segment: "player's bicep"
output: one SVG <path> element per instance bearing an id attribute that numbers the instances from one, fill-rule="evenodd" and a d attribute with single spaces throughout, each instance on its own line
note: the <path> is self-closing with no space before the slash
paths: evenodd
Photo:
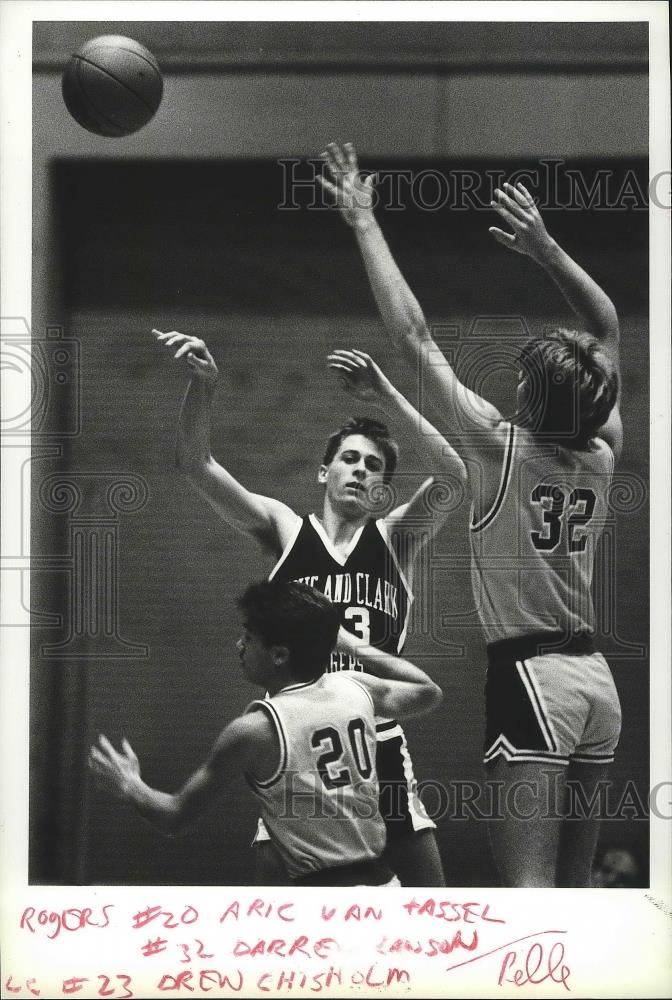
<path id="1" fill-rule="evenodd" d="M 421 549 L 435 535 L 451 513 L 460 506 L 460 498 L 464 496 L 464 488 L 467 481 L 465 467 L 460 460 L 453 473 L 432 476 L 425 480 L 412 496 L 408 502 L 394 509 L 385 519 L 385 525 L 394 546 L 397 556 L 405 571 L 409 568 Z"/>
<path id="2" fill-rule="evenodd" d="M 421 374 L 424 389 L 432 404 L 443 417 L 451 438 L 457 442 L 456 446 L 460 452 L 459 442 L 462 436 L 494 426 L 502 420 L 502 416 L 494 405 L 462 383 L 436 344 L 432 341 L 423 343 L 420 354 Z"/>
<path id="3" fill-rule="evenodd" d="M 205 761 L 191 776 L 176 795 L 180 826 L 187 824 L 203 812 L 219 797 L 232 779 L 249 770 L 263 753 L 262 743 L 265 735 L 263 721 L 251 714 L 236 718 L 224 728 L 212 746 Z"/>
<path id="4" fill-rule="evenodd" d="M 389 718 L 406 719 L 426 714 L 430 704 L 434 697 L 433 692 L 428 685 L 398 680 L 380 678 L 366 673 L 357 673 L 357 680 L 365 686 L 371 695 L 376 715 Z"/>
<path id="5" fill-rule="evenodd" d="M 218 514 L 234 527 L 275 548 L 282 548 L 296 525 L 299 516 L 279 500 L 251 492 L 215 461 L 210 461 L 198 474 L 190 476 L 192 483 Z"/>

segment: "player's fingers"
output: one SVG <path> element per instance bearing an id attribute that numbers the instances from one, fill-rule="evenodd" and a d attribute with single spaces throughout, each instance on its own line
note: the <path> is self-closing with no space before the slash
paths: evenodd
<path id="1" fill-rule="evenodd" d="M 331 363 L 327 366 L 338 376 L 340 386 L 341 385 L 343 388 L 350 389 L 352 384 L 349 377 L 353 373 L 344 366 L 333 363 Z"/>
<path id="2" fill-rule="evenodd" d="M 330 153 L 333 160 L 341 172 L 347 172 L 348 168 L 348 164 L 344 153 L 339 144 L 333 142 L 328 144 L 327 145 L 327 149 Z"/>
<path id="3" fill-rule="evenodd" d="M 188 340 L 175 352 L 174 356 L 175 360 L 180 358 L 186 354 L 193 351 L 195 345 L 191 340 Z"/>
<path id="4" fill-rule="evenodd" d="M 350 142 L 345 142 L 343 145 L 343 149 L 345 154 L 349 170 L 358 172 L 358 160 L 354 145 Z"/>
<path id="5" fill-rule="evenodd" d="M 168 347 L 173 345 L 189 339 L 186 335 L 178 333 L 169 335 L 164 342 Z"/>
<path id="6" fill-rule="evenodd" d="M 332 155 L 327 150 L 321 154 L 321 158 L 323 159 L 332 178 L 337 181 L 341 178 L 341 173 Z"/>
<path id="7" fill-rule="evenodd" d="M 504 191 L 498 188 L 495 192 L 498 202 L 508 209 L 511 213 L 522 220 L 526 220 L 528 218 L 524 208 L 520 205 Z"/>
<path id="8" fill-rule="evenodd" d="M 516 188 L 518 189 L 527 200 L 528 206 L 532 207 L 532 206 L 536 207 L 535 200 L 533 196 L 525 186 L 521 182 L 517 182 Z"/>
<path id="9" fill-rule="evenodd" d="M 138 762 L 138 758 L 128 740 L 124 736 L 122 739 L 122 747 L 127 757 L 131 760 L 136 763 Z"/>
<path id="10" fill-rule="evenodd" d="M 117 751 L 115 749 L 108 739 L 103 735 L 103 734 L 99 734 L 99 743 L 108 756 L 114 759 L 118 757 Z M 95 749 L 100 753 L 97 747 L 92 748 Z M 103 756 L 101 753 L 101 757 Z"/>
<path id="11" fill-rule="evenodd" d="M 91 746 L 88 757 L 90 765 L 96 772 L 100 773 L 105 765 L 106 759 L 97 747 Z"/>
<path id="12" fill-rule="evenodd" d="M 533 219 L 540 219 L 540 213 L 533 195 L 520 183 L 518 183 L 517 187 L 526 201 L 526 209 L 529 215 Z"/>
<path id="13" fill-rule="evenodd" d="M 491 201 L 491 205 L 500 216 L 511 225 L 514 230 L 520 227 L 522 221 L 505 206 L 495 201 Z"/>
<path id="14" fill-rule="evenodd" d="M 367 353 L 353 347 L 352 353 L 364 361 L 365 364 L 369 364 L 373 363 L 371 357 Z"/>
<path id="15" fill-rule="evenodd" d="M 504 182 L 504 187 L 518 205 L 525 210 L 529 208 L 529 203 L 527 198 L 517 186 L 514 186 L 507 182 Z"/>
<path id="16" fill-rule="evenodd" d="M 335 368 L 346 372 L 349 374 L 353 374 L 357 367 L 346 359 L 335 358 L 331 360 L 328 360 L 328 367 Z"/>
<path id="17" fill-rule="evenodd" d="M 351 357 L 353 355 L 353 351 L 349 349 L 341 349 L 337 348 L 332 350 L 331 354 L 335 356 Z"/>
<path id="18" fill-rule="evenodd" d="M 209 362 L 205 359 L 200 358 L 192 353 L 188 353 L 186 359 L 187 364 L 195 368 L 205 368 L 209 367 Z"/>
<path id="19" fill-rule="evenodd" d="M 367 175 L 363 182 L 365 187 L 370 190 L 373 190 L 374 186 L 377 182 L 377 174 L 373 173 L 374 174 Z"/>
<path id="20" fill-rule="evenodd" d="M 354 370 L 358 368 L 366 367 L 366 363 L 352 351 L 344 350 L 338 350 L 333 353 L 332 357 L 336 360 L 342 363 L 347 364 Z"/>
<path id="21" fill-rule="evenodd" d="M 511 234 L 507 233 L 496 227 L 490 227 L 489 231 L 498 242 L 505 246 L 510 248 L 515 245 L 515 236 Z"/>

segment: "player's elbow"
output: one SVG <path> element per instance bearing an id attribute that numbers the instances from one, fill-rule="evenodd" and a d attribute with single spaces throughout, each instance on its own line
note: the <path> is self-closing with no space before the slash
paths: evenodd
<path id="1" fill-rule="evenodd" d="M 197 486 L 207 478 L 208 474 L 210 459 L 199 455 L 195 455 L 185 449 L 178 446 L 175 456 L 175 463 L 178 470 L 193 484 Z"/>
<path id="2" fill-rule="evenodd" d="M 424 696 L 426 706 L 425 711 L 429 712 L 437 707 L 443 699 L 443 691 L 439 685 L 430 680 L 423 688 L 427 690 Z"/>
<path id="3" fill-rule="evenodd" d="M 424 683 L 417 685 L 414 695 L 406 713 L 406 717 L 415 717 L 422 716 L 430 712 L 438 706 L 442 700 L 443 696 L 443 692 L 441 688 L 431 680 L 427 679 Z"/>
<path id="4" fill-rule="evenodd" d="M 164 836 L 172 838 L 180 835 L 189 824 L 189 817 L 183 801 L 179 793 L 172 796 L 168 807 L 162 811 L 159 824 L 160 831 Z"/>
<path id="5" fill-rule="evenodd" d="M 405 321 L 397 324 L 393 332 L 394 338 L 397 343 L 408 348 L 414 353 L 420 349 L 425 345 L 431 344 L 432 340 L 431 334 L 423 315 L 420 317 L 409 316 Z"/>

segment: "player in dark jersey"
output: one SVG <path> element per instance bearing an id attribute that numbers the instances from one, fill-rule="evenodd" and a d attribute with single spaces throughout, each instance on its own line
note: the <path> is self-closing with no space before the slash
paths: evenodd
<path id="1" fill-rule="evenodd" d="M 132 804 L 142 816 L 166 833 L 176 833 L 203 812 L 241 770 L 255 796 L 285 864 L 292 885 L 400 885 L 381 857 L 385 843 L 385 824 L 376 806 L 375 731 L 374 712 L 393 712 L 409 718 L 427 713 L 441 700 L 441 691 L 425 673 L 403 659 L 378 651 L 367 663 L 367 674 L 330 673 L 326 670 L 341 622 L 335 606 L 317 589 L 295 582 L 265 581 L 249 586 L 239 602 L 245 628 L 237 646 L 244 677 L 268 691 L 267 699 L 254 701 L 221 731 L 205 761 L 176 793 L 169 794 L 150 787 L 141 779 L 139 761 L 125 739 L 119 753 L 103 735 L 89 753 L 89 766 L 119 798 Z"/>
<path id="2" fill-rule="evenodd" d="M 587 332 L 559 330 L 525 344 L 520 353 L 517 413 L 506 421 L 495 407 L 462 384 L 434 341 L 422 311 L 394 261 L 373 213 L 373 178 L 360 176 L 353 145 L 330 144 L 324 154 L 332 180 L 323 180 L 355 234 L 375 298 L 388 331 L 415 370 L 422 366 L 427 397 L 437 406 L 450 439 L 465 462 L 473 505 L 471 544 L 474 597 L 488 645 L 484 760 L 492 794 L 536 789 L 533 803 L 490 823 L 491 844 L 504 884 L 515 886 L 588 886 L 599 827 L 599 817 L 561 818 L 570 790 L 579 788 L 586 803 L 605 778 L 618 741 L 621 717 L 617 693 L 606 660 L 593 649 L 594 618 L 591 591 L 595 549 L 605 522 L 612 470 L 623 446 L 619 407 L 619 327 L 615 308 L 605 293 L 550 237 L 530 193 L 522 184 L 504 185 L 491 205 L 513 232 L 493 227 L 489 230 L 499 243 L 534 260 L 550 275 Z"/>
<path id="3" fill-rule="evenodd" d="M 203 340 L 174 332 L 153 331 L 158 340 L 175 351 L 175 357 L 192 375 L 180 414 L 177 443 L 178 464 L 198 490 L 225 520 L 254 539 L 274 560 L 277 579 L 299 579 L 321 588 L 341 610 L 342 626 L 332 668 L 361 670 L 366 664 L 367 651 L 379 647 L 394 653 L 400 651 L 405 634 L 414 560 L 446 518 L 445 506 L 432 503 L 433 478 L 427 479 L 409 500 L 380 519 L 373 516 L 396 464 L 397 450 L 384 424 L 367 418 L 355 421 L 331 437 L 317 477 L 325 488 L 322 511 L 304 519 L 279 500 L 249 492 L 211 456 L 210 443 L 210 409 L 218 377 L 216 365 Z M 415 779 L 403 731 L 395 720 L 379 720 L 378 767 L 381 784 L 381 810 L 387 826 L 387 861 L 404 885 L 441 886 L 444 878 L 432 822 L 417 796 Z M 359 400 L 375 399 L 416 436 L 428 471 L 441 476 L 464 478 L 463 463 L 445 441 L 390 384 L 373 360 L 361 352 L 342 350 L 330 355 L 329 366 L 341 379 L 345 388 Z M 257 879 L 264 884 L 282 880 L 277 859 L 261 827 L 256 837 Z"/>

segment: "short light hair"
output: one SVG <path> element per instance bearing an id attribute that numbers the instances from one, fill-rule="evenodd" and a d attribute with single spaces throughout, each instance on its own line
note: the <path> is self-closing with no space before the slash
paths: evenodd
<path id="1" fill-rule="evenodd" d="M 523 347 L 518 361 L 529 384 L 522 423 L 535 433 L 574 447 L 584 447 L 605 423 L 617 400 L 619 388 L 618 372 L 614 363 L 600 342 L 592 334 L 559 328 L 547 337 L 530 339 Z"/>

